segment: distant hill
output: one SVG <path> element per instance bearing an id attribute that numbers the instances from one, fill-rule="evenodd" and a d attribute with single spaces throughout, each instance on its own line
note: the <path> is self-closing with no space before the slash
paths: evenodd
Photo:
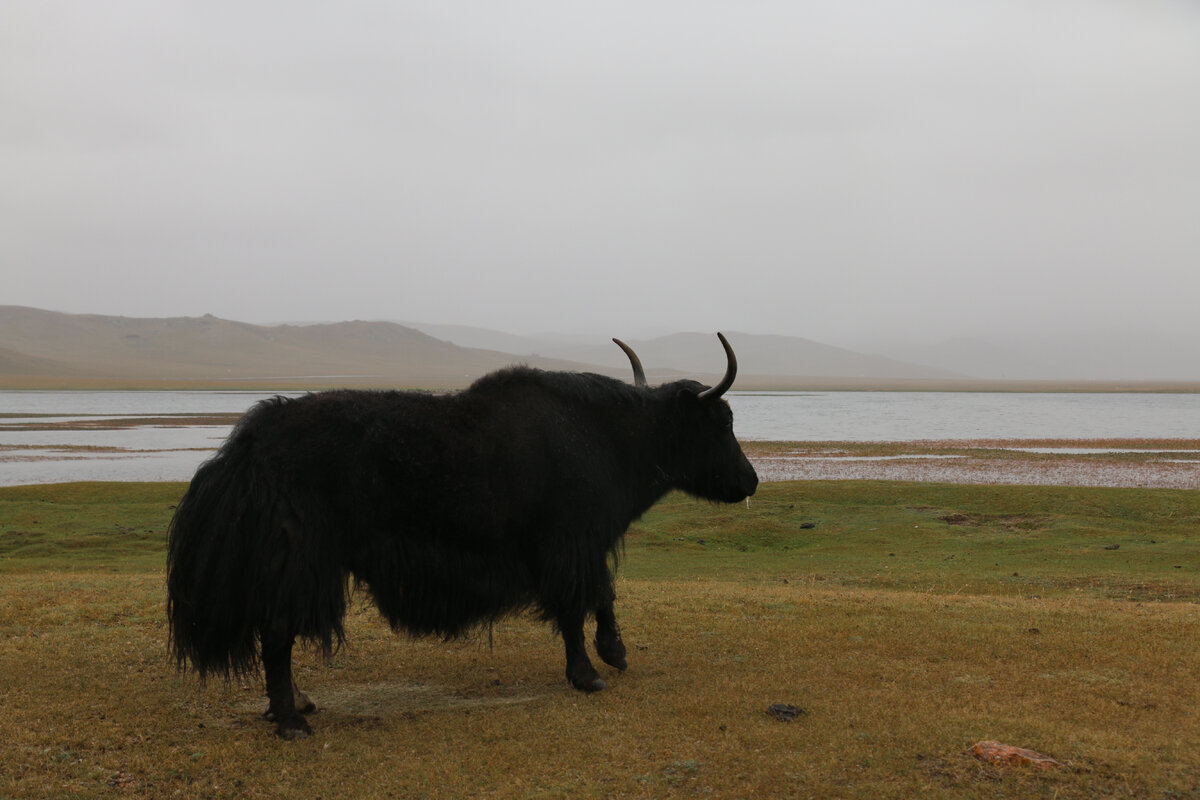
<path id="1" fill-rule="evenodd" d="M 0 306 L 0 379 L 3 385 L 70 385 L 73 380 L 94 384 L 111 382 L 147 385 L 188 383 L 277 386 L 365 385 L 459 389 L 489 371 L 518 362 L 546 369 L 592 370 L 629 378 L 629 366 L 624 354 L 607 339 L 560 336 L 519 337 L 485 329 L 427 325 L 359 321 L 319 324 L 261 326 L 212 317 L 139 318 L 69 314 L 15 306 Z M 958 373 L 850 351 L 799 338 L 728 333 L 740 361 L 739 387 L 788 388 L 840 385 L 850 387 L 876 382 L 900 387 L 915 382 L 962 380 Z M 637 350 L 652 382 L 687 376 L 711 382 L 724 371 L 724 357 L 714 332 L 677 334 L 646 340 L 626 340 Z"/>
<path id="2" fill-rule="evenodd" d="M 398 324 L 379 322 L 344 322 L 335 324 L 259 326 L 211 317 L 143 318 L 67 314 L 22 307 L 0 306 L 0 375 L 27 375 L 65 378 L 254 383 L 375 384 L 448 388 L 463 386 L 483 374 L 514 362 L 514 357 L 505 353 L 461 347 Z M 547 358 L 524 360 L 546 369 L 576 369 L 584 366 Z"/>
<path id="3" fill-rule="evenodd" d="M 963 380 L 968 376 L 953 370 L 926 366 L 862 353 L 801 338 L 724 331 L 735 348 L 740 364 L 740 375 L 749 380 L 762 379 L 774 384 L 780 378 L 927 381 Z M 626 357 L 605 338 L 581 342 L 581 337 L 545 334 L 525 337 L 475 327 L 405 323 L 414 328 L 463 346 L 486 347 L 518 354 L 534 354 L 619 369 L 627 364 Z M 649 375 L 666 379 L 681 373 L 696 376 L 713 376 L 724 368 L 723 353 L 714 332 L 704 333 L 681 333 L 650 339 L 623 338 L 639 355 Z"/>
<path id="4" fill-rule="evenodd" d="M 34 357 L 6 348 L 0 348 L 0 374 L 27 375 L 48 375 L 65 374 L 69 371 L 66 365 L 51 360 Z"/>

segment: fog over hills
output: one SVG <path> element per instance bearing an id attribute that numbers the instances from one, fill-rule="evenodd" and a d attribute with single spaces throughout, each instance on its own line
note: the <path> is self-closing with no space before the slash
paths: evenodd
<path id="1" fill-rule="evenodd" d="M 371 382 L 410 386 L 450 387 L 465 385 L 476 377 L 512 362 L 510 355 L 457 346 L 406 327 L 390 323 L 350 322 L 328 324 L 261 326 L 210 317 L 140 318 L 65 314 L 20 307 L 0 307 L 0 375 L 41 375 L 56 378 L 200 381 L 288 381 L 317 384 Z M 550 369 L 566 369 L 580 366 L 547 359 L 537 359 L 535 365 Z"/>
<path id="2" fill-rule="evenodd" d="M 418 326 L 387 322 L 353 322 L 262 326 L 212 317 L 139 318 L 68 314 L 16 306 L 0 306 L 0 373 L 12 385 L 19 376 L 40 376 L 57 380 L 88 379 L 260 382 L 287 381 L 314 384 L 373 384 L 443 388 L 463 387 L 484 373 L 516 362 L 547 369 L 594 370 L 627 377 L 630 369 L 624 354 L 606 337 L 520 337 L 482 329 L 429 325 Z M 797 338 L 752 335 L 728 331 L 740 361 L 740 385 L 777 387 L 802 384 L 807 380 L 943 380 L 963 377 L 954 373 L 833 347 Z M 714 333 L 682 333 L 645 340 L 627 339 L 638 352 L 652 381 L 670 379 L 685 374 L 706 381 L 722 374 L 725 358 Z"/>
<path id="3" fill-rule="evenodd" d="M 636 349 L 652 382 L 687 376 L 712 381 L 724 370 L 724 356 L 713 330 L 639 338 L 616 331 L 591 336 L 544 334 L 522 336 L 478 327 L 380 321 L 258 325 L 213 317 L 143 318 L 61 313 L 17 306 L 0 306 L 0 378 L 5 386 L 70 385 L 74 382 L 125 381 L 147 386 L 163 381 L 305 386 L 360 385 L 459 389 L 487 372 L 518 362 L 545 369 L 590 370 L 628 378 L 630 368 L 624 355 L 608 338 L 613 332 Z M 885 343 L 872 353 L 797 338 L 725 330 L 739 358 L 739 388 L 788 389 L 845 388 L 971 388 L 969 381 L 1082 381 L 1103 379 L 1113 382 L 1199 382 L 1200 373 L 1184 341 L 1161 341 L 1151 347 L 1133 337 L 1072 342 L 958 340 L 930 346 Z"/>
<path id="4" fill-rule="evenodd" d="M 927 380 L 953 380 L 968 377 L 965 373 L 867 354 L 795 337 L 750 334 L 726 330 L 726 334 L 735 348 L 742 376 L 767 377 Z M 628 365 L 624 354 L 607 339 L 549 334 L 521 336 L 475 327 L 414 323 L 404 323 L 428 334 L 465 346 L 502 350 L 520 355 L 533 354 L 621 369 Z M 714 331 L 678 333 L 651 338 L 634 338 L 617 334 L 637 352 L 649 376 L 715 375 L 723 365 L 722 352 Z"/>
<path id="5" fill-rule="evenodd" d="M 798 337 L 752 334 L 727 330 L 748 373 L 765 376 L 850 377 L 905 380 L 935 380 L 1028 381 L 1192 383 L 1200 381 L 1200 342 L 1142 328 L 1057 334 L 1053 336 L 1003 336 L 969 335 L 925 342 L 875 336 L 859 338 L 847 346 L 836 346 Z M 461 346 L 487 348 L 520 354 L 532 353 L 618 367 L 623 363 L 622 354 L 608 346 L 606 336 L 585 337 L 550 333 L 521 336 L 478 327 L 407 322 L 408 326 Z M 687 372 L 712 370 L 709 335 L 676 334 L 638 338 L 615 333 L 637 349 L 649 372 L 664 365 Z"/>
<path id="6" fill-rule="evenodd" d="M 1011 335 L 998 340 L 991 340 L 978 336 L 963 336 L 931 343 L 877 342 L 872 350 L 899 360 L 911 360 L 988 379 L 1173 381 L 1188 382 L 1200 381 L 1200 341 L 1153 330 L 1118 330 L 1110 330 L 1059 334 L 1055 336 Z"/>
<path id="7" fill-rule="evenodd" d="M 111 4 L 11 0 L 2 5 L 0 35 L 0 303 L 76 313 L 253 322 L 260 330 L 216 323 L 123 333 L 43 356 L 5 339 L 7 369 L 110 374 L 119 362 L 147 374 L 258 375 L 265 365 L 301 375 L 361 373 L 418 382 L 462 379 L 507 357 L 449 351 L 447 344 L 525 356 L 533 348 L 493 334 L 479 344 L 421 328 L 441 346 L 396 329 L 267 327 L 281 321 L 417 320 L 519 333 L 587 334 L 599 360 L 612 335 L 645 343 L 648 368 L 690 370 L 706 365 L 713 330 L 734 334 L 746 386 L 753 377 L 901 381 L 854 376 L 961 374 L 977 379 L 1200 381 L 1200 3 L 1181 0 L 1138 2 L 912 2 L 598 3 L 377 3 L 238 3 L 236 15 L 199 3 L 139 2 L 134 13 L 113 13 Z M 700 333 L 694 361 L 677 361 L 669 334 Z M 562 351 L 555 336 L 532 347 L 544 356 Z"/>

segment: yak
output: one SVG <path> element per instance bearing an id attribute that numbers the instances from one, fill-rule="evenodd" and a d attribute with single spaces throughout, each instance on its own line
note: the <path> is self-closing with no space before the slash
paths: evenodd
<path id="1" fill-rule="evenodd" d="M 267 717 L 286 740 L 311 734 L 305 715 L 316 707 L 295 684 L 290 657 L 297 638 L 317 644 L 327 656 L 344 641 L 343 620 L 352 586 L 363 587 L 395 631 L 452 638 L 520 610 L 532 610 L 556 627 L 565 646 L 567 679 L 585 693 L 607 688 L 586 651 L 584 625 L 589 616 L 596 620 L 594 644 L 601 661 L 622 672 L 628 663 L 614 608 L 613 569 L 627 527 L 671 489 L 717 502 L 738 502 L 755 493 L 759 478 L 734 437 L 732 410 L 722 397 L 736 377 L 737 361 L 727 338 L 717 334 L 728 358 L 724 379 L 711 388 L 687 379 L 650 387 L 634 350 L 614 338 L 630 358 L 635 384 L 596 374 L 510 367 L 488 374 L 459 393 L 443 395 L 406 391 L 337 390 L 261 401 L 245 414 L 213 457 L 200 466 L 176 509 L 168 530 L 167 601 L 171 648 L 178 668 L 226 678 L 265 671 Z"/>

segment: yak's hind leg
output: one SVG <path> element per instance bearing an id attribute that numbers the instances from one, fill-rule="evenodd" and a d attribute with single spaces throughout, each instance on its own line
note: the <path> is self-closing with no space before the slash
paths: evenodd
<path id="1" fill-rule="evenodd" d="M 607 688 L 588 656 L 583 626 L 586 619 L 599 606 L 611 606 L 612 599 L 611 578 L 603 553 L 588 552 L 586 537 L 574 543 L 578 549 L 551 547 L 544 547 L 539 555 L 542 560 L 537 571 L 543 576 L 543 582 L 539 587 L 539 603 L 546 617 L 555 621 L 564 643 L 566 659 L 566 677 L 576 689 L 586 692 L 596 692 Z"/>
<path id="2" fill-rule="evenodd" d="M 583 629 L 583 616 L 566 619 L 560 617 L 558 621 L 565 647 L 566 657 L 566 677 L 576 689 L 587 692 L 602 691 L 608 686 L 600 677 L 587 654 Z"/>
<path id="3" fill-rule="evenodd" d="M 290 740 L 304 738 L 312 733 L 312 729 L 301 714 L 314 709 L 310 699 L 296 688 L 291 667 L 291 653 L 295 637 L 290 633 L 275 632 L 261 633 L 262 655 L 269 705 L 265 717 L 276 723 L 276 732 L 280 737 Z"/>
<path id="4" fill-rule="evenodd" d="M 615 594 L 610 577 L 606 596 L 595 611 L 597 625 L 594 643 L 598 654 L 604 663 L 622 671 L 627 669 L 626 649 L 621 637 L 620 629 L 615 616 L 614 606 Z"/>

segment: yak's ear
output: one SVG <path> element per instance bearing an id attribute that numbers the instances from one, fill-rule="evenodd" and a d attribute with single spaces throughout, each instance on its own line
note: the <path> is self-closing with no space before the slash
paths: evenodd
<path id="1" fill-rule="evenodd" d="M 680 380 L 673 385 L 672 398 L 677 408 L 692 408 L 700 404 L 700 396 L 706 387 L 698 382 L 690 380 Z"/>

